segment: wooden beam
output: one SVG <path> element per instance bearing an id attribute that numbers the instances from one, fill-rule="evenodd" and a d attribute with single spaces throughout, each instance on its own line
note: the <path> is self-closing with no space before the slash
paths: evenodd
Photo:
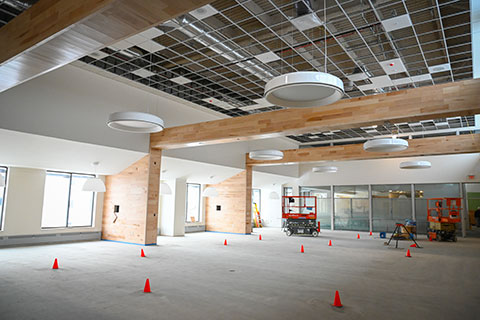
<path id="1" fill-rule="evenodd" d="M 0 92 L 12 87 L 32 78 L 67 64 L 104 47 L 204 5 L 213 0 L 144 0 L 140 1 L 134 0 L 41 0 L 0 29 L 0 41 L 2 48 L 0 55 Z"/>
<path id="2" fill-rule="evenodd" d="M 462 135 L 448 136 L 417 139 L 408 140 L 409 146 L 407 150 L 399 152 L 389 153 L 368 152 L 363 150 L 363 144 L 355 144 L 297 149 L 287 150 L 283 151 L 285 156 L 282 160 L 268 161 L 260 161 L 247 158 L 246 162 L 247 166 L 255 166 L 278 165 L 288 163 L 303 163 L 323 161 L 337 161 L 394 158 L 420 156 L 453 154 L 472 153 L 480 152 L 480 134 L 466 134 Z"/>
<path id="3" fill-rule="evenodd" d="M 476 79 L 425 87 L 417 88 L 388 93 L 343 100 L 329 106 L 303 109 L 288 109 L 234 118 L 225 119 L 169 128 L 159 133 L 151 135 L 152 148 L 171 149 L 175 148 L 277 137 L 286 135 L 342 129 L 355 128 L 388 122 L 402 122 L 423 120 L 453 116 L 460 116 L 473 115 L 480 112 L 480 79 Z"/>

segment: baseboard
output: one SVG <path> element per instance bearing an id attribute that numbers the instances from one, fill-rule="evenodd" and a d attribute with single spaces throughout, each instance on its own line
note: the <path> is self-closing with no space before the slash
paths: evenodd
<path id="1" fill-rule="evenodd" d="M 77 232 L 75 233 L 68 233 L 46 234 L 25 235 L 5 236 L 0 237 L 0 247 L 6 246 L 29 245 L 46 244 L 67 242 L 84 241 L 101 240 L 101 232 Z"/>
<path id="2" fill-rule="evenodd" d="M 205 225 L 185 225 L 185 233 L 201 232 L 205 232 Z"/>

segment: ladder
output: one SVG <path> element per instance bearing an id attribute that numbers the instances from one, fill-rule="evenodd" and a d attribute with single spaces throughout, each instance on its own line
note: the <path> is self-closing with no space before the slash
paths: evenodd
<path id="1" fill-rule="evenodd" d="M 384 244 L 388 246 L 392 240 L 392 239 L 397 241 L 396 242 L 395 248 L 398 248 L 398 240 L 403 239 L 395 235 L 401 234 L 404 229 L 408 234 L 409 238 L 414 242 L 417 248 L 421 248 L 415 240 L 413 234 L 409 232 L 405 225 L 400 223 L 396 223 L 396 226 L 388 242 L 384 242 L 386 243 Z"/>
<path id="2" fill-rule="evenodd" d="M 258 209 L 257 203 L 254 202 L 255 214 L 255 227 L 259 228 L 260 227 L 261 229 L 262 225 L 261 222 L 260 213 Z"/>

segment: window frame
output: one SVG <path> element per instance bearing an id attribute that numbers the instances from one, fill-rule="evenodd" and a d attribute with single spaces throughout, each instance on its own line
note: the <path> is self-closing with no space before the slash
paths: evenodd
<path id="1" fill-rule="evenodd" d="M 8 182 L 8 167 L 4 166 L 0 166 L 0 168 L 5 169 L 5 186 L 3 187 L 2 204 L 0 210 L 0 231 L 3 231 L 3 223 L 5 207 L 5 201 L 6 193 Z"/>
<path id="2" fill-rule="evenodd" d="M 92 192 L 92 204 L 90 218 L 90 224 L 81 226 L 70 226 L 68 225 L 70 210 L 71 197 L 72 185 L 72 179 L 74 175 L 81 176 L 87 176 L 93 178 L 97 178 L 97 176 L 92 174 L 81 173 L 73 172 L 68 172 L 52 170 L 46 170 L 45 184 L 48 174 L 49 173 L 53 173 L 69 175 L 69 188 L 68 193 L 67 210 L 66 217 L 65 226 L 45 227 L 41 226 L 42 230 L 52 229 L 79 228 L 89 228 L 93 227 L 94 216 L 95 210 L 96 198 L 95 196 L 96 192 Z M 42 207 L 42 218 L 44 214 Z"/>
<path id="3" fill-rule="evenodd" d="M 259 188 L 252 188 L 252 212 L 254 212 L 254 193 L 258 191 L 258 196 L 259 194 L 258 200 L 257 207 L 259 212 L 263 212 L 261 210 L 261 189 Z"/>
<path id="4" fill-rule="evenodd" d="M 201 192 L 201 184 L 195 183 L 186 183 L 186 195 L 185 204 L 186 202 L 185 211 L 185 223 L 201 223 L 202 221 L 201 202 L 201 197 L 202 199 Z M 189 200 L 188 202 L 189 197 L 188 192 L 189 194 L 189 185 L 194 185 L 198 186 L 198 195 L 199 193 L 198 202 L 198 217 L 199 217 L 198 221 L 193 222 L 190 220 L 188 220 L 188 206 Z"/>

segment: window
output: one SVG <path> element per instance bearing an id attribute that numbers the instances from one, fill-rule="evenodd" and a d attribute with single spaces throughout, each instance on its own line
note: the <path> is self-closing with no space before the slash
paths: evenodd
<path id="1" fill-rule="evenodd" d="M 336 230 L 350 230 L 369 231 L 369 195 L 367 186 L 335 186 L 334 189 L 334 210 L 335 217 L 334 226 Z"/>
<path id="2" fill-rule="evenodd" d="M 412 208 L 411 185 L 372 185 L 372 213 L 373 231 L 378 232 L 382 231 L 387 232 L 392 232 L 395 228 L 397 223 L 405 223 L 405 219 L 412 219 Z"/>
<path id="3" fill-rule="evenodd" d="M 429 198 L 457 197 L 460 197 L 460 185 L 451 183 L 449 184 L 415 184 L 415 211 L 417 223 L 417 233 L 426 233 L 427 228 L 428 224 L 427 217 L 427 203 Z M 456 228 L 459 230 L 461 228 Z"/>
<path id="4" fill-rule="evenodd" d="M 293 188 L 291 187 L 284 187 L 283 190 L 284 196 L 293 196 Z"/>
<path id="5" fill-rule="evenodd" d="M 45 186 L 42 219 L 42 228 L 75 227 L 88 227 L 93 225 L 94 192 L 90 192 L 82 191 L 83 185 L 87 179 L 94 177 L 93 175 L 78 174 L 47 171 Z"/>
<path id="6" fill-rule="evenodd" d="M 320 186 L 318 187 L 300 187 L 300 194 L 307 196 L 317 196 L 317 221 L 320 222 L 321 229 L 331 229 L 331 191 L 330 186 Z"/>
<path id="7" fill-rule="evenodd" d="M 186 214 L 186 222 L 200 222 L 200 200 L 201 198 L 200 193 L 201 189 L 200 184 L 187 183 L 187 191 Z"/>
<path id="8" fill-rule="evenodd" d="M 2 230 L 3 212 L 4 206 L 4 202 L 6 190 L 7 178 L 7 167 L 0 167 L 0 180 L 2 180 L 4 187 L 0 187 L 0 230 Z"/>
<path id="9" fill-rule="evenodd" d="M 259 189 L 252 189 L 252 213 L 256 213 L 255 206 L 256 203 L 259 212 L 261 212 L 261 190 Z"/>

